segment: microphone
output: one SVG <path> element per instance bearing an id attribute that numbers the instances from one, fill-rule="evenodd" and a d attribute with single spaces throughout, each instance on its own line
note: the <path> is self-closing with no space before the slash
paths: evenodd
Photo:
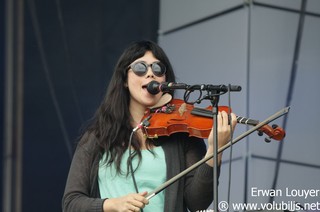
<path id="1" fill-rule="evenodd" d="M 183 83 L 179 83 L 167 82 L 160 83 L 156 81 L 151 81 L 147 86 L 147 90 L 150 94 L 155 95 L 159 93 L 160 92 L 167 92 L 176 89 L 187 89 L 189 86 Z"/>

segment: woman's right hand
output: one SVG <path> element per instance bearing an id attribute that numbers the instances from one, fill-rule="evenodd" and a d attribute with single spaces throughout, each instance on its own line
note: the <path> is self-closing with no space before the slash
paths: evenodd
<path id="1" fill-rule="evenodd" d="M 139 212 L 140 210 L 141 209 L 145 207 L 145 205 L 149 203 L 149 202 L 146 198 L 147 192 L 144 192 L 140 193 L 134 193 L 126 195 L 121 197 L 115 198 L 106 199 L 104 202 L 103 207 L 103 211 L 106 212 L 130 212 L 134 211 L 135 212 Z"/>

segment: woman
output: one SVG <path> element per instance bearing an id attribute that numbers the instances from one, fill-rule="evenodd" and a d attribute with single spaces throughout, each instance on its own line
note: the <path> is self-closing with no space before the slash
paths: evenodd
<path id="1" fill-rule="evenodd" d="M 143 136 L 141 130 L 133 131 L 140 123 L 147 109 L 163 101 L 165 95 L 161 92 L 155 95 L 150 94 L 145 87 L 150 81 L 165 82 L 175 82 L 175 77 L 171 65 L 164 51 L 156 44 L 150 41 L 140 41 L 132 44 L 123 52 L 116 66 L 105 97 L 97 111 L 92 123 L 81 138 L 74 155 L 67 180 L 63 201 L 63 211 L 141 211 L 172 211 L 177 212 L 203 210 L 209 206 L 213 199 L 213 160 L 208 161 L 149 200 L 146 197 L 149 192 L 201 159 L 207 154 L 212 154 L 214 150 L 213 145 L 213 135 L 212 130 L 208 139 L 208 149 L 202 139 L 191 137 L 184 133 L 176 133 L 170 136 L 161 137 L 155 140 L 147 139 Z M 226 112 L 218 113 L 218 142 L 219 147 L 225 144 L 230 137 L 230 129 Z M 233 129 L 236 124 L 235 114 L 231 114 Z M 217 159 L 220 165 L 221 159 L 221 153 Z"/>

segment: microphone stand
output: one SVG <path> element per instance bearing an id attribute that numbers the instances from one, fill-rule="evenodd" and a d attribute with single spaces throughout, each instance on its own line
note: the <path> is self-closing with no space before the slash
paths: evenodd
<path id="1" fill-rule="evenodd" d="M 213 155 L 218 155 L 218 123 L 217 119 L 218 111 L 218 103 L 220 98 L 219 97 L 220 90 L 216 89 L 214 90 L 208 90 L 208 94 L 209 94 L 207 98 L 210 99 L 211 105 L 212 105 L 213 123 L 213 127 L 214 133 L 213 142 L 214 150 Z M 213 201 L 214 211 L 218 211 L 218 157 L 214 157 L 213 160 L 214 160 L 213 171 L 213 196 L 214 200 Z"/>
<path id="2" fill-rule="evenodd" d="M 212 154 L 205 157 L 199 161 L 188 168 L 181 172 L 164 183 L 157 188 L 150 192 L 148 194 L 146 198 L 149 200 L 157 194 L 162 191 L 175 182 L 181 178 L 204 163 L 231 146 L 260 128 L 265 125 L 282 116 L 288 113 L 290 108 L 291 107 L 286 107 L 266 119 L 250 129 L 236 138 L 232 141 L 229 141 L 228 143 L 217 150 L 217 154 Z"/>

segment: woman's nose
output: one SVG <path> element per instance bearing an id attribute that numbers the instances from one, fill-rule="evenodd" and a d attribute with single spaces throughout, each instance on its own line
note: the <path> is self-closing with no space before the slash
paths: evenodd
<path id="1" fill-rule="evenodd" d="M 147 72 L 146 77 L 150 77 L 155 78 L 155 76 L 153 72 L 151 67 L 149 67 L 151 66 L 147 67 Z"/>

